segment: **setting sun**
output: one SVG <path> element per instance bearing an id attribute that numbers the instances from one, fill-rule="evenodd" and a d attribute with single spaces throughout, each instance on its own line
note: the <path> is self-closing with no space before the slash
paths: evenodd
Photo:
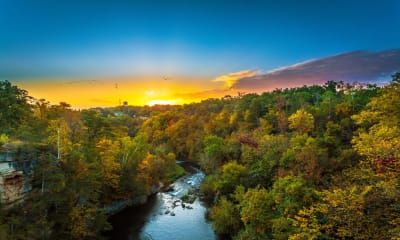
<path id="1" fill-rule="evenodd" d="M 158 76 L 130 76 L 132 77 L 85 79 L 78 80 L 70 79 L 51 79 L 31 81 L 23 80 L 15 81 L 15 83 L 27 90 L 31 95 L 37 99 L 44 98 L 54 104 L 61 102 L 66 102 L 76 109 L 81 109 L 93 107 L 109 107 L 121 105 L 122 103 L 126 102 L 130 105 L 142 106 L 147 105 L 169 105 L 182 104 L 201 101 L 203 99 L 211 97 L 221 97 L 227 94 L 233 94 L 222 88 L 224 83 L 220 82 L 214 82 L 212 77 L 201 77 L 175 76 L 171 79 L 165 80 Z"/>

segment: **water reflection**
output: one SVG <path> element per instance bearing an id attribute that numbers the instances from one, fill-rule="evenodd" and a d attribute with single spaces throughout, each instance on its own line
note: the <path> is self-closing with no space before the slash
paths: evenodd
<path id="1" fill-rule="evenodd" d="M 121 240 L 148 239 L 152 239 L 156 240 L 161 239 L 165 240 L 172 239 L 176 240 L 185 239 L 216 239 L 210 223 L 206 221 L 205 216 L 207 209 L 198 198 L 192 203 L 183 203 L 180 198 L 197 187 L 204 178 L 204 174 L 200 171 L 196 170 L 192 175 L 179 179 L 174 184 L 174 190 L 166 193 L 159 193 L 149 198 L 148 202 L 143 205 L 128 208 L 109 219 L 114 228 L 110 235 L 110 239 Z"/>

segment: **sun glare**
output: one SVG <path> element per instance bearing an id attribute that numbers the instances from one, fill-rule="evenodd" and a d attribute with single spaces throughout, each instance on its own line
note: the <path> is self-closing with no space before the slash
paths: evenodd
<path id="1" fill-rule="evenodd" d="M 147 90 L 149 91 L 145 91 L 145 95 L 150 96 L 154 96 L 155 95 L 155 91 L 153 90 Z"/>

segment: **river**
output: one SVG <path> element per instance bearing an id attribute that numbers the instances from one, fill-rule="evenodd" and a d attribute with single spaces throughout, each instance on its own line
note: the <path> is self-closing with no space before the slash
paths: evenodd
<path id="1" fill-rule="evenodd" d="M 207 211 L 206 205 L 197 196 L 193 203 L 182 203 L 181 197 L 199 187 L 205 176 L 203 172 L 187 164 L 182 165 L 189 174 L 175 181 L 173 185 L 173 190 L 166 192 L 161 192 L 149 197 L 147 203 L 142 205 L 129 207 L 109 218 L 109 220 L 113 227 L 113 229 L 109 234 L 111 240 L 134 240 L 139 239 L 144 240 L 148 239 L 159 240 L 182 240 L 191 239 L 189 240 L 203 239 L 212 240 L 217 238 L 211 227 L 211 223 L 205 219 L 205 215 Z"/>

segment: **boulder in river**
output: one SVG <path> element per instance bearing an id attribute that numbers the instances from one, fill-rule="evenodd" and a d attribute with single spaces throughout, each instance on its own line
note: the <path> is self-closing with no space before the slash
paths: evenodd
<path id="1" fill-rule="evenodd" d="M 180 205 L 177 203 L 180 203 L 180 200 L 175 200 L 173 203 L 174 208 L 175 207 Z"/>
<path id="2" fill-rule="evenodd" d="M 169 192 L 174 191 L 174 184 L 171 184 L 167 186 L 162 190 L 165 192 Z"/>

